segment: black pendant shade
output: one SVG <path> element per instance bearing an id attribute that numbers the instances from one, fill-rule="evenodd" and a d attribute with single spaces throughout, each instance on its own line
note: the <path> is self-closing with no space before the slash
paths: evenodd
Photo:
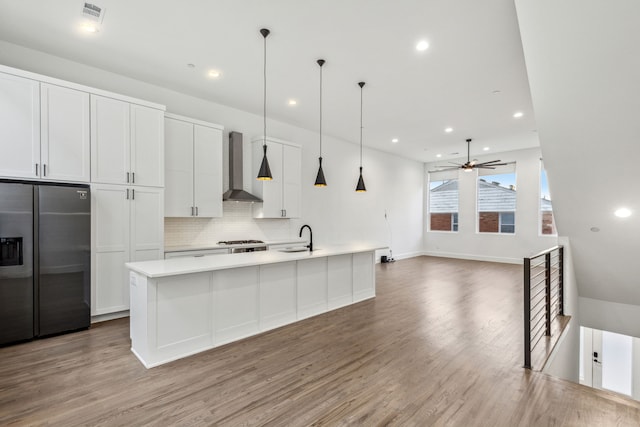
<path id="1" fill-rule="evenodd" d="M 363 114 L 363 101 L 362 92 L 365 82 L 359 82 L 358 84 L 361 90 L 361 94 L 360 117 L 360 158 L 359 177 L 355 191 L 358 192 L 366 192 L 366 189 L 362 173 L 363 168 L 362 165 L 362 158 L 363 142 L 362 138 L 363 122 L 362 118 Z"/>
<path id="2" fill-rule="evenodd" d="M 267 144 L 263 145 L 263 157 L 262 161 L 257 178 L 259 180 L 273 180 L 272 176 L 266 153 L 267 151 Z"/>
<path id="3" fill-rule="evenodd" d="M 326 61 L 322 59 L 317 60 L 317 62 L 320 67 L 320 100 L 319 104 L 320 108 L 319 118 L 320 116 L 319 125 L 319 144 L 320 150 L 319 163 L 319 167 L 314 186 L 319 187 L 326 187 L 327 185 L 326 181 L 322 167 L 322 67 Z"/>
<path id="4" fill-rule="evenodd" d="M 355 192 L 366 192 L 366 188 L 364 182 L 362 174 L 362 167 L 360 167 L 360 173 L 358 181 Z"/>
<path id="5" fill-rule="evenodd" d="M 263 81 L 263 122 L 264 126 L 263 131 L 263 157 L 257 178 L 258 180 L 267 181 L 273 179 L 267 158 L 266 131 L 266 98 L 267 94 L 266 87 L 266 74 L 267 54 L 266 41 L 267 37 L 270 33 L 270 30 L 262 28 L 260 32 L 264 39 L 264 50 L 263 73 L 264 80 Z"/>

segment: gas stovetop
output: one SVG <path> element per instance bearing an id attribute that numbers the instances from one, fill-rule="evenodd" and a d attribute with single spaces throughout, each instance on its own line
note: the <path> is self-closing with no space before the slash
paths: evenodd
<path id="1" fill-rule="evenodd" d="M 218 244 L 223 245 L 229 245 L 248 244 L 260 244 L 264 243 L 263 241 L 259 240 L 232 240 L 228 241 L 219 241 Z"/>

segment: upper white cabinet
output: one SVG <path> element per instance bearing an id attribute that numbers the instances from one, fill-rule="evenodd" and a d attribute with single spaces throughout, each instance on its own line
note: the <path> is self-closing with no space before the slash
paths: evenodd
<path id="1" fill-rule="evenodd" d="M 0 154 L 0 175 L 6 177 L 37 178 L 36 165 L 40 158 L 40 115 L 39 82 L 24 78 L 0 73 Z"/>
<path id="2" fill-rule="evenodd" d="M 91 186 L 92 200 L 92 315 L 98 315 L 129 310 L 129 290 L 128 271 L 125 266 L 125 262 L 163 259 L 163 189 L 149 187 L 95 184 Z"/>
<path id="3" fill-rule="evenodd" d="M 171 114 L 165 114 L 165 170 L 166 174 L 165 197 L 165 217 L 188 217 L 192 216 L 207 217 L 222 217 L 222 135 L 223 127 Z"/>
<path id="4" fill-rule="evenodd" d="M 41 83 L 41 151 L 38 170 L 40 179 L 59 181 L 67 181 L 90 182 L 90 133 L 89 94 L 85 92 L 49 84 Z"/>
<path id="5" fill-rule="evenodd" d="M 130 184 L 162 187 L 164 183 L 164 138 L 163 111 L 153 108 L 129 103 L 124 101 L 91 94 L 91 174 L 93 182 L 115 184 Z"/>
<path id="6" fill-rule="evenodd" d="M 301 188 L 301 146 L 292 143 L 271 138 L 267 138 L 267 155 L 273 179 L 269 181 L 253 180 L 253 193 L 264 200 L 262 204 L 254 204 L 253 211 L 255 218 L 296 218 L 300 216 Z M 258 172 L 263 156 L 263 139 L 253 140 L 253 171 Z"/>

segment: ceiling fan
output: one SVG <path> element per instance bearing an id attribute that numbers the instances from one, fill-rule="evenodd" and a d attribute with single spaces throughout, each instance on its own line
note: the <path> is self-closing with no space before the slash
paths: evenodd
<path id="1" fill-rule="evenodd" d="M 469 138 L 470 139 L 466 139 L 467 145 L 467 162 L 463 164 L 452 162 L 448 162 L 456 166 L 452 167 L 440 166 L 436 166 L 438 169 L 438 171 L 445 171 L 450 170 L 461 169 L 466 172 L 470 172 L 475 169 L 495 169 L 496 166 L 502 166 L 508 163 L 501 163 L 501 160 L 495 160 L 484 162 L 478 163 L 477 160 L 470 160 L 470 142 L 473 140 Z"/>

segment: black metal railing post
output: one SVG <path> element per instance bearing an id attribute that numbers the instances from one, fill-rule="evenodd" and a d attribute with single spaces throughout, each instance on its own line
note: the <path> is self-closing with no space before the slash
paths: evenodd
<path id="1" fill-rule="evenodd" d="M 531 274 L 531 260 L 525 257 L 524 262 L 524 360 L 525 358 L 524 367 L 532 370 L 531 361 L 531 288 L 530 284 Z"/>
<path id="2" fill-rule="evenodd" d="M 559 266 L 558 277 L 558 293 L 559 307 L 558 311 L 560 316 L 564 316 L 564 250 L 563 246 L 559 246 L 559 257 L 558 262 Z"/>
<path id="3" fill-rule="evenodd" d="M 551 269 L 551 252 L 545 254 L 545 335 L 550 337 L 551 333 Z"/>

